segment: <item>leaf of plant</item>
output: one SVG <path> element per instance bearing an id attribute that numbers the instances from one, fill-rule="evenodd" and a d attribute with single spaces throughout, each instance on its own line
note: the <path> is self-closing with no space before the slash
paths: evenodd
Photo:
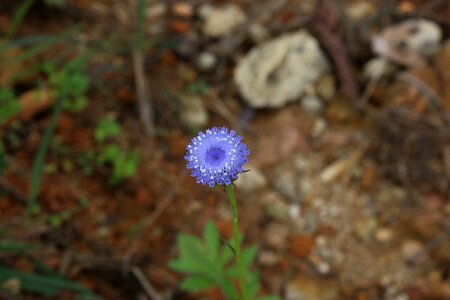
<path id="1" fill-rule="evenodd" d="M 207 251 L 211 259 L 214 260 L 218 257 L 220 244 L 219 233 L 217 228 L 213 222 L 209 220 L 205 227 L 204 232 L 204 239 Z"/>
<path id="2" fill-rule="evenodd" d="M 178 248 L 180 252 L 180 256 L 183 257 L 191 258 L 196 259 L 200 257 L 204 257 L 205 253 L 204 247 L 203 246 L 201 242 L 197 237 L 190 235 L 184 234 L 180 234 L 177 238 L 177 242 Z"/>
<path id="3" fill-rule="evenodd" d="M 180 286 L 181 289 L 192 292 L 197 292 L 205 290 L 213 286 L 215 282 L 211 280 L 204 277 L 192 276 L 190 276 L 183 281 Z"/>
<path id="4" fill-rule="evenodd" d="M 245 288 L 250 299 L 251 299 L 255 298 L 261 287 L 259 281 L 259 276 L 258 272 L 249 272 L 249 274 L 246 274 L 247 282 Z"/>
<path id="5" fill-rule="evenodd" d="M 12 278 L 16 278 L 20 281 L 21 287 L 25 291 L 37 293 L 41 295 L 48 296 L 55 296 L 63 290 L 68 290 L 79 293 L 81 295 L 91 296 L 95 296 L 94 294 L 85 288 L 78 284 L 74 282 L 68 280 L 57 278 L 52 277 L 48 277 L 36 274 L 30 273 L 26 273 L 19 271 L 3 267 L 0 267 L 0 283 L 1 283 Z"/>
<path id="6" fill-rule="evenodd" d="M 7 167 L 6 163 L 5 154 L 2 148 L 0 148 L 0 175 L 1 177 L 3 173 L 6 169 L 6 165 Z"/>
<path id="7" fill-rule="evenodd" d="M 242 260 L 243 266 L 244 268 L 248 268 L 253 262 L 256 256 L 257 252 L 257 248 L 256 246 L 252 246 L 245 249 L 242 254 Z"/>
<path id="8" fill-rule="evenodd" d="M 0 243 L 0 252 L 9 253 L 14 253 L 19 254 L 33 250 L 34 250 L 40 247 L 39 245 L 24 243 L 17 242 L 13 241 L 3 241 L 1 242 Z"/>
<path id="9" fill-rule="evenodd" d="M 205 260 L 205 247 L 202 245 L 200 240 L 194 236 L 189 235 L 185 234 L 179 234 L 177 237 L 177 247 L 179 251 L 179 259 L 171 262 L 170 267 L 178 271 L 182 272 L 202 274 L 208 274 L 211 268 L 209 261 Z"/>
<path id="10" fill-rule="evenodd" d="M 100 121 L 95 130 L 95 137 L 96 141 L 101 142 L 102 142 L 107 138 L 113 137 L 118 135 L 121 131 L 121 128 L 119 124 L 113 120 L 108 118 L 105 118 Z"/>
<path id="11" fill-rule="evenodd" d="M 199 262 L 195 260 L 184 258 L 185 259 L 180 259 L 169 262 L 169 267 L 174 270 L 180 272 L 186 273 L 203 274 L 207 273 L 209 269 L 206 265 L 201 262 Z"/>
<path id="12" fill-rule="evenodd" d="M 262 296 L 257 298 L 257 300 L 279 300 L 281 299 L 277 296 L 273 296 L 269 295 L 271 296 Z"/>
<path id="13" fill-rule="evenodd" d="M 222 250 L 218 258 L 218 262 L 221 267 L 223 268 L 229 263 L 233 256 L 233 252 L 228 245 L 224 245 L 222 248 Z"/>

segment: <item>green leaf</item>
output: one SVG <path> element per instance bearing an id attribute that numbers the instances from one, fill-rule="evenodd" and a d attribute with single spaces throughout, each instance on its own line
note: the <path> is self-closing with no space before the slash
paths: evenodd
<path id="1" fill-rule="evenodd" d="M 211 259 L 214 260 L 218 257 L 220 244 L 219 233 L 217 228 L 213 222 L 212 221 L 208 221 L 205 227 L 204 232 L 204 237 L 206 248 Z"/>
<path id="2" fill-rule="evenodd" d="M 248 272 L 248 274 L 245 274 L 247 279 L 247 284 L 245 287 L 246 291 L 250 298 L 251 299 L 255 298 L 261 287 L 259 279 L 259 273 L 257 272 Z"/>
<path id="3" fill-rule="evenodd" d="M 169 266 L 176 271 L 188 273 L 207 274 L 210 269 L 209 263 L 204 258 L 204 248 L 199 239 L 193 236 L 185 234 L 179 234 L 177 237 L 177 246 L 180 253 L 179 259 L 169 263 Z"/>
<path id="4" fill-rule="evenodd" d="M 226 245 L 222 247 L 222 250 L 219 256 L 218 260 L 219 264 L 222 268 L 229 263 L 233 256 L 233 252 L 228 245 Z"/>
<path id="5" fill-rule="evenodd" d="M 281 299 L 277 296 L 260 296 L 262 297 L 258 297 L 257 300 L 279 300 Z"/>
<path id="6" fill-rule="evenodd" d="M 181 289 L 191 292 L 197 292 L 205 290 L 213 286 L 215 282 L 211 280 L 203 277 L 194 276 L 190 276 L 183 281 L 180 286 Z"/>
<path id="7" fill-rule="evenodd" d="M 0 252 L 20 254 L 34 250 L 40 247 L 39 245 L 34 244 L 24 243 L 12 241 L 1 241 L 0 244 Z"/>
<path id="8" fill-rule="evenodd" d="M 16 98 L 12 90 L 8 88 L 0 88 L 0 125 L 6 122 L 16 115 L 20 111 L 21 107 L 19 102 Z"/>
<path id="9" fill-rule="evenodd" d="M 108 138 L 116 136 L 121 133 L 121 128 L 119 124 L 113 120 L 109 118 L 105 118 L 100 121 L 95 130 L 95 137 L 96 141 L 101 142 Z"/>
<path id="10" fill-rule="evenodd" d="M 7 163 L 6 165 L 6 160 L 4 151 L 1 147 L 0 149 L 0 175 L 1 177 L 3 173 L 6 169 Z"/>
<path id="11" fill-rule="evenodd" d="M 180 259 L 178 260 L 172 261 L 169 263 L 169 267 L 174 270 L 180 272 L 186 273 L 201 274 L 207 273 L 210 269 L 204 264 L 195 260 L 189 259 Z"/>
<path id="12" fill-rule="evenodd" d="M 178 248 L 180 252 L 181 257 L 187 257 L 196 259 L 204 256 L 204 248 L 199 239 L 194 236 L 189 235 L 185 234 L 180 234 L 177 238 L 177 242 Z"/>
<path id="13" fill-rule="evenodd" d="M 59 294 L 62 290 L 67 290 L 75 292 L 81 295 L 90 296 L 94 296 L 94 294 L 85 288 L 78 284 L 74 282 L 64 279 L 43 276 L 38 274 L 26 273 L 19 271 L 3 267 L 0 267 L 0 284 L 1 284 L 10 279 L 15 278 L 19 280 L 21 288 L 25 291 L 30 292 L 36 293 L 45 296 L 55 296 Z"/>
<path id="14" fill-rule="evenodd" d="M 255 246 L 251 246 L 244 250 L 242 254 L 242 261 L 244 268 L 248 268 L 251 265 L 255 258 L 257 253 L 257 247 Z"/>

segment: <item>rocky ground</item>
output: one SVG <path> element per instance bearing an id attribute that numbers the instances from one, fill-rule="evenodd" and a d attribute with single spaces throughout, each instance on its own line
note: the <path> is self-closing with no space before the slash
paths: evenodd
<path id="1" fill-rule="evenodd" d="M 132 1 L 67 1 L 61 6 L 38 0 L 30 10 L 16 39 L 61 33 L 61 29 L 79 25 L 68 41 L 23 62 L 0 69 L 0 83 L 13 89 L 23 107 L 14 120 L 0 126 L 1 143 L 6 150 L 8 166 L 1 181 L 3 190 L 0 207 L 1 238 L 37 243 L 43 246 L 27 256 L 0 253 L 0 263 L 25 271 L 36 271 L 30 255 L 52 270 L 83 284 L 106 299 L 150 299 L 145 289 L 130 270 L 140 270 L 162 299 L 222 299 L 215 289 L 199 295 L 188 295 L 178 289 L 181 276 L 168 269 L 167 263 L 176 256 L 175 237 L 180 232 L 200 234 L 207 220 L 214 220 L 224 238 L 232 236 L 231 214 L 224 192 L 196 185 L 184 165 L 185 146 L 198 129 L 225 124 L 242 134 L 251 152 L 247 172 L 236 181 L 241 223 L 246 245 L 258 245 L 256 268 L 260 270 L 264 293 L 276 294 L 287 300 L 376 299 L 450 299 L 450 4 L 445 1 L 297 1 L 147 1 L 141 25 L 148 44 L 142 54 L 144 73 L 139 74 L 131 36 L 139 16 Z M 60 54 L 62 60 L 91 48 L 97 49 L 86 70 L 91 81 L 87 108 L 77 113 L 63 111 L 56 125 L 55 138 L 60 145 L 49 148 L 39 201 L 43 211 L 50 215 L 68 211 L 57 227 L 45 218 L 32 226 L 23 222 L 31 167 L 56 100 L 41 73 L 22 79 L 11 78 L 41 61 Z M 125 133 L 115 140 L 120 147 L 137 151 L 140 161 L 135 175 L 113 189 L 107 183 L 109 167 L 98 168 L 88 177 L 76 162 L 79 157 L 96 147 L 94 126 L 103 115 L 119 121 Z M 155 133 L 149 135 L 139 118 L 142 108 L 138 77 L 144 77 L 153 108 Z M 0 32 L 6 32 L 18 3 L 0 4 Z M 26 47 L 0 52 L 2 66 L 26 52 Z M 46 96 L 36 105 L 29 95 L 38 90 Z M 20 297 L 20 289 L 3 284 L 10 294 Z M 60 296 L 71 300 L 71 294 Z"/>

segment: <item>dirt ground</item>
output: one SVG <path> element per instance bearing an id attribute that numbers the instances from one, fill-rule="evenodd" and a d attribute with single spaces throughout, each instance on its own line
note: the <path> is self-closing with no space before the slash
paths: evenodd
<path id="1" fill-rule="evenodd" d="M 224 299 L 217 290 L 188 295 L 177 287 L 183 276 L 168 268 L 168 262 L 177 256 L 176 237 L 179 232 L 200 235 L 207 220 L 213 220 L 225 239 L 232 235 L 232 217 L 225 193 L 221 188 L 210 189 L 196 184 L 184 163 L 185 147 L 198 130 L 214 126 L 227 126 L 241 133 L 251 152 L 246 172 L 236 181 L 241 228 L 245 236 L 244 245 L 258 245 L 258 254 L 254 268 L 260 270 L 264 294 L 273 294 L 289 300 L 318 299 L 392 300 L 450 299 L 450 2 L 435 0 L 386 1 L 242 0 L 146 1 L 141 25 L 136 0 L 67 1 L 60 6 L 47 1 L 35 1 L 14 37 L 15 47 L 0 52 L 0 86 L 11 88 L 21 103 L 26 103 L 26 92 L 51 89 L 49 78 L 40 71 L 12 80 L 14 76 L 46 60 L 68 61 L 91 48 L 93 52 L 85 70 L 91 84 L 86 94 L 87 106 L 78 112 L 63 110 L 57 121 L 53 139 L 47 152 L 38 199 L 40 210 L 31 223 L 25 221 L 33 162 L 51 118 L 55 100 L 50 93 L 41 106 L 23 106 L 13 121 L 0 123 L 0 142 L 6 155 L 7 167 L 1 179 L 0 210 L 0 239 L 39 244 L 39 248 L 25 255 L 0 252 L 0 265 L 27 272 L 38 271 L 32 259 L 40 261 L 49 269 L 84 286 L 105 299 L 153 299 L 146 289 L 149 284 L 161 299 Z M 279 107 L 254 107 L 245 99 L 233 78 L 235 68 L 254 47 L 297 29 L 305 29 L 317 39 L 329 65 L 329 71 L 319 79 L 328 84 L 308 88 L 324 99 L 310 106 L 303 95 Z M 403 21 L 418 18 L 430 20 L 443 32 L 436 50 L 429 54 L 414 53 L 412 60 L 401 52 L 377 54 L 371 47 L 370 36 Z M 112 165 L 95 165 L 88 176 L 78 160 L 99 147 L 95 135 L 96 124 L 104 117 L 112 118 L 122 126 L 122 133 L 111 140 L 121 148 L 139 153 L 139 161 L 136 173 L 112 187 L 108 182 Z M 224 34 L 208 33 L 203 13 L 212 7 L 222 9 L 228 5 L 240 7 L 247 20 L 231 29 L 225 26 Z M 62 41 L 20 63 L 8 65 L 8 61 L 29 51 L 26 41 L 68 32 Z M 0 35 L 6 36 L 21 1 L 1 1 L 0 6 Z M 391 71 L 365 78 L 364 68 L 369 60 L 384 55 L 392 62 Z M 141 120 L 141 78 L 148 90 L 153 119 L 150 134 Z M 42 299 L 37 295 L 24 293 L 4 285 L 3 299 Z M 137 48 L 133 39 L 141 27 L 145 47 Z M 76 299 L 69 291 L 51 299 Z M 136 270 L 145 274 L 145 282 L 137 280 Z M 392 39 L 402 40 L 404 32 L 397 33 Z M 208 120 L 198 123 L 204 113 Z M 57 225 L 49 216 L 57 215 Z M 143 73 L 138 70 L 139 55 Z"/>

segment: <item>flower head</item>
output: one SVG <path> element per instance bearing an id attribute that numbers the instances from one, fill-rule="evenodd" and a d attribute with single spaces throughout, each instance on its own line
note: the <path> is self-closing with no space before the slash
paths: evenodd
<path id="1" fill-rule="evenodd" d="M 191 175 L 196 179 L 198 183 L 212 187 L 216 185 L 228 185 L 237 179 L 239 173 L 244 173 L 243 166 L 247 161 L 247 157 L 250 152 L 242 141 L 242 137 L 224 127 L 220 128 L 214 127 L 198 134 L 198 136 L 193 138 L 191 142 L 187 147 L 187 153 L 185 157 L 187 164 L 187 168 L 191 170 Z"/>

